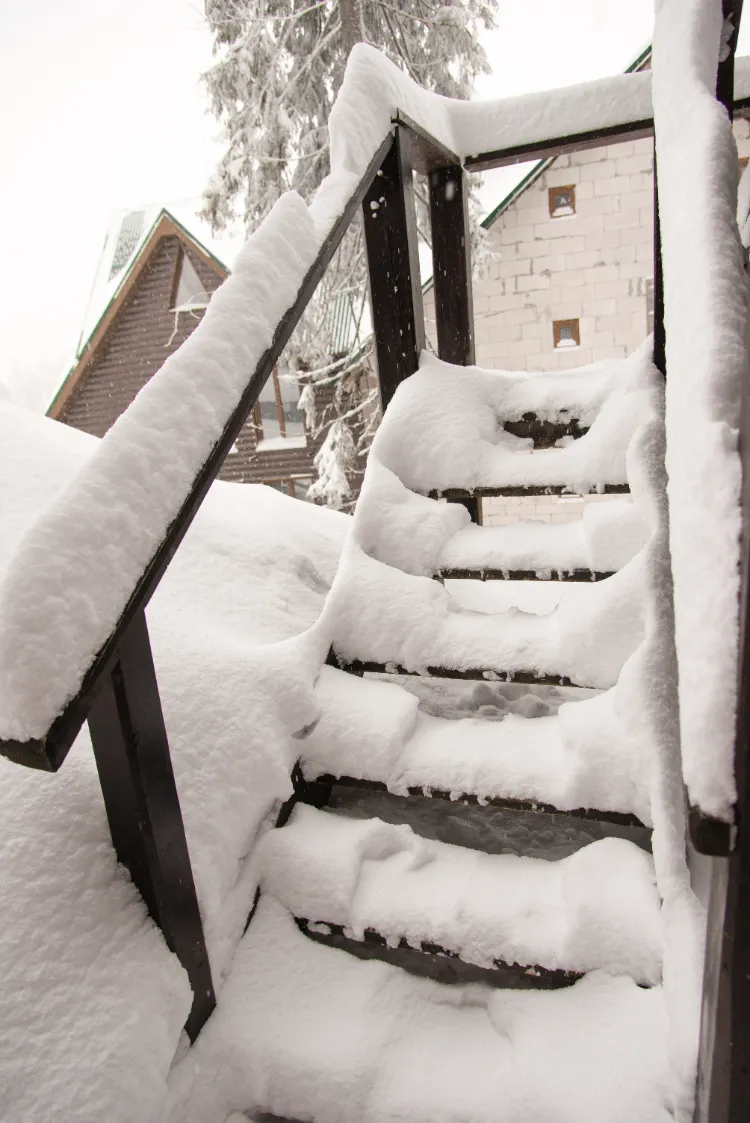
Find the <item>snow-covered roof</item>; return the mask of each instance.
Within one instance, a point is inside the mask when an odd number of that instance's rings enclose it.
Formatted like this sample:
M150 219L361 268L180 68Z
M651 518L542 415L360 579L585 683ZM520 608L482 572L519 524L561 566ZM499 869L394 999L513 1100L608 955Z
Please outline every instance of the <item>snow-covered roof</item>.
M225 270L230 268L243 240L241 235L215 236L207 222L199 216L200 198L192 198L174 202L144 205L114 212L110 220L83 321L75 358L79 358L96 327L125 280L163 214L173 219L191 239L195 242Z
M62 391L79 366L89 344L114 301L123 290L144 250L162 220L166 219L202 253L224 272L230 270L245 238L244 232L235 230L222 236L216 236L208 223L199 216L200 199L196 197L165 204L151 204L113 212L107 231L88 301L75 353L65 366L62 376L50 396L47 412L51 411Z

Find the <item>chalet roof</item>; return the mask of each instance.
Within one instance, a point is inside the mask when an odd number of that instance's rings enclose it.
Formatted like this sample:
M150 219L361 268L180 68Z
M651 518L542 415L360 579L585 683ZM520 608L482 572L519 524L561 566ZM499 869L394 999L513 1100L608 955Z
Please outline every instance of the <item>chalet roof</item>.
M241 243L238 239L216 237L212 232L209 224L197 215L200 200L194 198L166 204L153 204L114 212L109 224L88 302L76 351L76 359L80 357L88 341L158 224L161 217L166 214L196 247L208 255L223 271L227 272Z
M117 212L112 216L95 276L74 358L52 396L47 413L53 417L58 414L88 365L111 321L115 316L159 240L168 235L176 236L193 250L223 278L229 271L229 266L241 244L241 239L230 238L217 239L206 224L196 216L196 199L166 207L157 205ZM184 217L191 225L190 229L177 215ZM195 230L200 230L201 237L196 236Z

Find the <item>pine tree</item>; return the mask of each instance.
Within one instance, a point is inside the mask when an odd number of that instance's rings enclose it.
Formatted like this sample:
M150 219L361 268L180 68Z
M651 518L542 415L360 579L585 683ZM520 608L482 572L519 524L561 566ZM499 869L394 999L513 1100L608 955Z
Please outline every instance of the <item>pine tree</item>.
M497 0L456 0L444 4L417 0L206 0L206 16L214 38L216 61L205 77L213 111L223 126L227 148L205 194L203 213L218 231L238 217L252 229L285 190L295 189L308 201L329 170L327 122L353 45L364 41L383 51L421 86L450 97L467 98L475 77L489 68L478 37L481 29L491 28ZM356 222L347 234L284 357L283 375L298 378L303 388L300 400L313 432L329 431L316 463L319 476L309 496L337 507L347 506L351 476L356 475L377 420L374 394L365 375L368 356L365 259L361 227ZM334 388L333 403L320 409L323 387ZM427 238L427 225L420 221L420 232Z

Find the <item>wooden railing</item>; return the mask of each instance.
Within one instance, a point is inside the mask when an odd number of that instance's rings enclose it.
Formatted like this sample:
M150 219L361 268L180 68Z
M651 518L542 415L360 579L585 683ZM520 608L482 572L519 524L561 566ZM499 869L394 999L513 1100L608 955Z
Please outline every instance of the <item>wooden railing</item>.
M146 608L352 220L362 208L367 253L374 338L382 406L387 405L400 382L415 372L425 339L413 193L413 172L425 174L429 185L436 326L438 353L443 360L464 365L474 362L470 243L467 215L467 172L653 133L653 121L630 122L575 137L557 137L461 159L407 117L395 115L389 134L380 146L304 278L294 302L277 325L272 342L257 365L211 453L200 468L175 517L135 587L114 629L89 666L76 693L42 738L26 741L0 740L0 753L19 764L50 771L59 769L84 722L88 722L113 842L119 860L127 867L150 912L188 973L194 998L186 1029L193 1040L215 1006L214 990L171 759L145 617ZM720 995L711 1016L732 1017L746 1046L745 1063L732 1065L740 1096L750 1090L750 970L745 970L750 938L750 831L717 842L709 824L693 814L693 837L699 849L732 855L728 873L733 928L724 932L724 942L741 939L743 950L726 978L746 996L744 1020L736 1002L728 1014ZM664 350L658 208L655 194L655 361L664 372ZM741 790L740 811L750 805L750 785L746 768L749 704L743 687L737 767ZM728 105L726 91L732 91L732 53L719 72L719 97ZM743 568L743 634L747 648L748 561ZM701 1061L710 1067L718 1055L713 1048ZM711 1123L723 1123L724 1116L710 1114ZM714 921L723 931L723 912ZM748 678L746 650L743 684Z

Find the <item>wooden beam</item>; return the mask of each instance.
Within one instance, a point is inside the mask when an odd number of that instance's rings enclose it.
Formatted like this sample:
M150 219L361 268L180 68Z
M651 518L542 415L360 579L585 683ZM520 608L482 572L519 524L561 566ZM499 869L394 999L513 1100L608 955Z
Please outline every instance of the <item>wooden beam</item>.
M549 138L485 152L467 157L463 163L467 171L480 172L525 161L554 158L567 153L619 142L630 141L653 136L653 119L644 119L558 137Z
M429 174L429 186L435 311L438 351L439 359L458 365L473 365L475 361L470 232L468 217L468 191L465 174L459 163L439 168Z
M743 475L741 503L742 513L741 581L739 615L740 635L737 725L735 748L735 774L738 797L734 825L711 818L692 808L690 815L691 839L710 869L700 1046L698 1061L696 1123L745 1123L750 1117L750 652L750 401L745 391L741 405L740 441ZM722 9L726 26L732 21L727 54L718 66L716 97L733 117L734 62L743 0L723 0Z
M382 409L386 408L399 384L417 370L420 354L425 344L424 322L418 257L416 219L413 191L412 143L408 128L396 124L393 140L376 176L367 191L362 204L369 277L370 303Z
M117 661L106 683L102 685L89 717L89 727L113 843L119 860L128 870L151 915L162 931L169 949L176 954L189 976L194 998L186 1029L193 1041L215 1006L214 990L178 796L176 788L145 617L141 612L132 622L119 647Z

